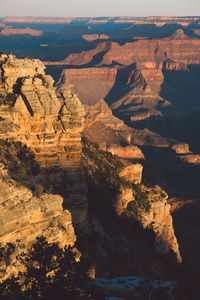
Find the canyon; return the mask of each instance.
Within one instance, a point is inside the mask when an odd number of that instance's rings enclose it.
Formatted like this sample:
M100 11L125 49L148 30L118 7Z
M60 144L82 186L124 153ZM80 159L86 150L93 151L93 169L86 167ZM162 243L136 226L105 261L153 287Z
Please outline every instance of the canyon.
M57 242L61 247L68 246L74 246L80 228L85 231L86 236L91 231L93 222L98 223L98 218L92 216L90 210L88 216L88 203L89 199L87 193L86 175L81 157L82 148L81 133L84 129L83 121L86 113L78 97L67 89L60 90L60 96L57 96L53 84L53 79L44 72L44 66L39 60L30 58L18 59L14 56L2 54L0 58L1 81L0 90L1 95L0 118L1 159L0 176L1 194L0 192L1 228L0 238L1 244L17 242L20 246L13 255L11 265L1 265L1 277L6 278L18 272L21 268L20 263L15 261L15 256L20 255L20 249L28 249L39 235L46 237L48 242ZM152 250L161 254L156 264L161 265L162 256L172 250L175 254L179 263L181 259L170 213L170 205L166 203L167 196L158 191L154 194L153 199L158 192L158 199L154 205L150 197L149 201L153 204L148 212L141 209L138 221L144 229L149 228L155 232L156 240ZM129 163L124 160L120 180L140 185L142 178L142 165L138 163ZM97 120L86 118L87 124L99 121L107 123L110 117L111 128L113 126L113 118L120 129L126 126L123 122L114 117L106 103L102 101L100 107L97 102ZM106 164L106 155L111 155L114 163L117 152L121 157L128 158L131 151L136 158L144 159L142 152L136 146L129 147L128 154L113 146L109 152L103 151ZM121 187L114 200L123 204L124 213L129 203L135 199L130 188ZM164 273L157 268L156 277L165 278ZM19 166L17 160L13 167L13 158L25 163L24 167ZM95 164L86 157L87 167ZM94 219L91 224L88 220L89 216ZM149 277L151 273L149 265L147 273ZM99 109L102 109L103 113L99 115ZM95 116L94 112L90 111L91 116ZM99 260L98 253L95 259ZM144 272L141 267L140 274ZM97 232L102 232L97 227ZM103 112L107 109L107 115ZM99 155L97 151L94 155Z
M48 18L9 17L1 19L0 39L3 52L13 52L20 60L11 54L1 54L0 59L1 80L0 85L0 139L12 143L20 142L33 152L41 171L28 179L28 186L19 186L16 178L11 178L10 172L4 164L1 168L2 186L7 192L6 212L14 210L13 201L19 209L21 217L20 221L14 219L9 225L10 233L5 232L2 236L2 242L14 241L15 232L12 226L17 226L18 233L24 243L30 244L37 235L44 235L51 241L57 240L62 247L67 240L67 245L73 245L79 238L78 229L83 227L87 236L94 234L94 244L89 251L95 258L97 277L120 275L119 269L132 275L131 263L135 264L135 275L148 278L167 279L173 277L169 270L165 277L162 264L166 265L165 255L173 252L177 261L182 261L193 278L200 268L198 251L199 243L198 233L200 226L198 219L200 193L199 195L200 147L199 143L200 117L199 95L200 91L200 41L199 37L200 17L187 18L152 17L144 18ZM129 233L131 223L136 216L132 214L137 197L130 187L121 187L115 198L116 202L113 207L119 219L112 219L104 207L98 206L100 216L93 214L93 199L99 199L92 194L87 172L89 167L102 168L94 162L83 163L81 134L101 147L95 150L93 156L98 158L98 151L105 151L103 159L110 167L109 154L129 163L121 174L122 182L126 178L140 186L142 195L148 193L151 204L147 212L143 207L137 220L143 229L137 231L133 225L132 230L146 240L153 259L149 257L144 245L135 237L135 247L131 243ZM124 266L110 266L110 256L115 255L118 261L121 253L115 250L120 243L126 245L122 253ZM29 215L22 213L23 207L34 206L33 212L40 225L33 224ZM154 232L154 246L157 252L152 251L152 238L144 233L146 229ZM129 257L129 264L125 263L131 248L138 260ZM129 226L124 220L124 215L132 216ZM103 245L109 241L113 244L109 249ZM53 238L52 221L55 226L55 239ZM158 185L167 193L155 189ZM30 240L26 239L26 234L32 233ZM26 195L22 204L19 196ZM1 210L6 214L3 201ZM106 265L99 266L102 259ZM42 62L29 57L38 57ZM110 218L110 223L105 221L106 217ZM116 231L112 227L112 223L116 225ZM154 270L150 267L155 261ZM35 192L42 189L42 194ZM160 199L155 202L150 199ZM192 214L193 220L189 221Z

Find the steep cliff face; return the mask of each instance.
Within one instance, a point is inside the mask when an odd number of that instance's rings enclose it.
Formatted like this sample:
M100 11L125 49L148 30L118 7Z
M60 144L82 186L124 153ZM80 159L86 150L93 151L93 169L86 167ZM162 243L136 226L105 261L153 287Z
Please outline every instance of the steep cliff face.
M39 60L25 59L19 60L11 55L1 55L0 60L1 79L0 86L0 95L1 99L0 114L1 118L0 127L0 138L10 140L19 141L28 146L35 153L35 160L41 165L41 173L33 179L30 179L31 185L39 183L52 185L56 192L62 195L65 198L63 204L65 208L71 208L74 223L85 223L87 216L86 185L84 180L83 169L81 163L81 132L83 129L84 110L78 98L66 91L62 92L60 99L56 96L52 78L44 74L44 66Z
M155 235L155 249L161 254L167 254L171 251L175 253L178 262L181 262L181 258L178 245L173 226L173 221L170 212L170 204L167 203L168 196L165 191L158 186L148 187L141 183L142 179L143 166L138 163L131 163L125 160L121 160L116 156L102 150L95 144L85 140L83 142L83 156L88 178L88 185L89 191L88 195L90 204L90 208L93 214L99 216L107 214L112 219L113 209L119 217L118 222L123 222L123 217L133 221L129 228L130 231L135 229L133 223L137 220L143 229L151 229Z
M91 104L93 98L96 101L102 98L108 103L114 112L124 120L129 121L132 127L138 121L160 118L169 111L170 115L178 106L179 112L187 109L188 102L193 108L197 101L197 91L199 91L198 76L198 67L200 60L200 54L199 50L200 40L196 38L187 36L182 29L177 29L172 33L170 37L157 39L144 39L126 43L122 45L115 42L100 43L92 50L71 54L62 61L47 63L54 65L70 65L70 70L63 70L63 84L67 81L68 85L73 86L74 91L78 91L80 96L81 101ZM84 66L84 69L71 69L71 65L75 65ZM88 83L91 92L90 95L84 87ZM189 93L192 89L192 98Z
M76 240L71 214L68 210L63 210L63 198L58 195L43 193L39 196L34 195L31 190L25 187L14 180L11 179L3 164L0 164L0 210L1 214L0 221L0 241L2 245L9 243L16 243L17 241L18 246L12 256L10 265L0 265L0 277L7 277L20 270L20 262L15 260L15 256L31 246L31 245L38 236L45 236L48 242L57 242L61 247L68 246L73 246Z
M58 82L57 85L58 90L61 89L70 87L70 91L80 94L80 99L83 104L92 105L96 104L100 99L104 99L110 90L114 85L117 73L117 68L91 68L87 68L75 69L64 69Z
M156 247L159 252L163 254L168 253L171 249L176 255L178 263L183 262L179 251L179 245L178 245L173 226L173 222L172 217L170 211L171 206L167 202L168 195L162 195L162 198L159 198L159 201L151 202L150 207L148 211L140 211L140 221L144 229L145 228L149 228L153 230L155 234L156 243ZM154 194L154 201L156 198Z
M135 62L141 63L146 62L154 62L165 61L166 59L177 60L183 61L188 64L192 64L199 63L200 59L199 45L200 43L199 39L186 39L180 32L176 32L171 38L156 39L148 40L140 40L132 42L128 42L124 45L120 45L115 42L102 42L98 44L96 48L88 51L84 51L80 53L75 53L71 54L62 61L54 62L46 62L46 64L51 65L82 65L86 64L91 63L95 64L95 56L101 53L102 54L101 58L98 62L101 66L106 65L112 65L113 61L119 64L124 65L129 65Z
M121 213L126 210L137 219L143 228L148 228L152 230L155 234L155 243L157 251L163 254L167 254L169 251L173 251L175 253L178 263L183 262L179 250L179 245L178 245L174 230L172 217L170 211L171 205L167 202L168 196L161 188L157 186L153 187L147 187L141 183L142 175L142 166L138 164L124 169L119 175L129 182L135 182L137 186L127 189L123 189L120 196L117 200L121 201L123 209L121 209Z

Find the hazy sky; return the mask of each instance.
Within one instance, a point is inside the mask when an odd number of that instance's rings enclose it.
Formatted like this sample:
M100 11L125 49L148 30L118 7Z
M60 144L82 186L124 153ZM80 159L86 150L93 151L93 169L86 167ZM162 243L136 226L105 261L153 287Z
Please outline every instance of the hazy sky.
M200 15L200 0L0 0L0 15L3 16L67 16L71 17L75 16L79 17L84 16L150 16L156 15L183 16L196 16Z

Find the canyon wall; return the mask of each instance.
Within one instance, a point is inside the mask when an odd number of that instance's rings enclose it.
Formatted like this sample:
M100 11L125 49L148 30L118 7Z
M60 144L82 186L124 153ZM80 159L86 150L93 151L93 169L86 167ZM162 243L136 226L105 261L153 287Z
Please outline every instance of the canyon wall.
M30 186L39 183L52 185L55 189L64 199L63 204L65 208L70 208L73 215L73 222L80 224L85 222L87 218L87 213L86 184L84 178L84 173L81 161L81 133L83 129L84 114L84 110L78 98L66 91L60 95L60 99L56 96L52 78L44 74L44 66L39 60L25 59L18 60L11 55L1 55L0 60L1 80L0 89L1 99L0 114L1 118L0 127L0 138L12 141L19 141L27 146L34 152L36 161L40 164L41 170L41 174L30 180ZM65 182L63 182L63 173L65 176Z
M172 217L170 212L171 206L168 202L168 196L166 192L162 190L159 186L152 187L148 187L142 184L137 187L137 186L131 190L131 188L123 189L117 200L116 207L121 208L120 214L127 209L130 213L132 209L129 205L133 205L134 214L136 218L144 229L149 228L154 232L155 236L155 245L158 252L162 254L166 254L172 251L176 256L177 261L181 263L182 261L176 236L174 230ZM142 174L142 166L138 164L127 166L121 173L120 176L124 178L130 182L134 182L137 184L141 184Z
M96 55L101 53L102 57L98 64L102 66L105 65L110 66L114 62L123 65L129 65L135 62L142 64L148 62L154 62L165 61L166 59L177 60L183 62L187 64L192 64L199 63L200 59L200 50L199 52L200 39L190 38L183 34L183 31L177 30L172 36L168 38L158 39L151 39L139 40L131 42L127 42L123 45L121 45L116 42L102 42L97 45L94 49L86 51L82 51L81 53L73 53L68 56L64 60L56 62L45 62L45 64L52 65L82 65L86 64L91 63L95 56Z
M61 74L60 78L57 84L57 90L63 89L70 88L71 91L79 94L80 99L83 104L93 105L98 102L98 100L105 98L108 93L113 86L116 78L117 73L117 69L113 68L83 68L79 69L64 69Z
M170 211L171 206L170 205L167 201L168 196L162 198L162 200L155 202L152 203L149 212L141 212L140 219L141 225L142 223L143 228L148 228L152 229L155 234L156 244L157 251L158 251L163 254L167 254L170 250L174 252L176 255L177 260L180 264L182 261L182 259L180 254L179 247L175 234L174 230L172 217Z
M40 164L40 173L29 178L26 187L11 179L3 165L0 171L1 179L0 183L1 187L0 195L2 216L0 220L2 225L1 242L15 242L18 238L27 248L36 237L43 234L50 241L57 241L62 245L73 245L76 239L72 223L80 226L87 224L87 199L86 195L87 189L81 159L81 133L83 129L83 123L85 112L77 96L72 94L67 90L60 90L60 97L56 96L52 78L44 74L44 66L39 60L25 59L19 60L11 55L0 55L0 64L1 77L0 86L0 139L12 142L17 141L28 146L35 155L35 160ZM169 208L165 199L157 203L157 207L151 209L148 216L144 215L143 220L149 219L143 227L151 227L156 234L157 244L162 244L162 250L165 246L167 252L171 249L177 254L177 258L180 262L177 242L174 234L172 220L169 212ZM118 126L120 130L126 125L114 117L106 104L102 101L93 107L97 120L110 120L110 129ZM142 165L136 164L131 167L127 167L124 176L135 179L137 184L141 182ZM45 187L47 183L53 187L53 192L43 192L39 195L33 193L31 189L39 184ZM126 202L134 200L130 196L130 191L122 191L122 198L127 198ZM142 160L144 156L139 149L131 149L132 154L135 150ZM130 142L131 136L127 133L126 140ZM94 120L88 118L88 123ZM9 268L7 272L12 272Z
M94 105L101 99L105 100L116 116L123 120L129 125L137 129L143 129L141 136L146 134L144 130L149 129L150 140L154 139L154 131L160 139L165 140L164 145L174 144L176 139L178 141L187 134L186 142L190 144L190 140L197 150L199 146L195 144L195 139L191 137L191 133L187 128L183 130L184 123L182 120L182 116L188 120L194 136L197 136L198 130L197 125L199 116L198 109L199 81L199 74L200 52L199 50L200 40L191 36L186 35L187 31L182 29L177 29L172 33L170 37L158 39L149 39L137 40L121 45L116 42L106 42L100 43L92 50L71 54L63 60L46 64L62 66L63 72L57 88L60 89L67 86L79 94L81 102L88 105ZM171 126L177 122L177 117L180 125ZM167 138L171 139L168 144ZM164 143L160 140L159 145ZM72 65L77 67L72 69Z
M76 239L71 214L68 210L63 210L63 198L59 195L47 193L43 193L39 196L34 194L30 189L25 187L14 180L11 179L4 165L0 164L0 210L1 214L0 221L0 241L2 245L9 243L13 243L18 245L10 257L11 261L11 264L7 264L2 258L0 268L0 278L6 278L18 272L21 269L19 260L16 260L16 256L25 251L25 249L29 248L36 239L36 237L43 236L47 239L48 242L57 242L61 247L68 246L74 246Z

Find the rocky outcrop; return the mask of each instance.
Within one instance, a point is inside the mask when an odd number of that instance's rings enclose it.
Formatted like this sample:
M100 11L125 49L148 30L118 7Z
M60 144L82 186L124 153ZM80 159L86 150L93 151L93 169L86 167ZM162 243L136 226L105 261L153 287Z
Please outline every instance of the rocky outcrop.
M85 119L84 135L94 142L97 142L102 149L110 152L117 155L121 158L143 160L144 156L141 150L136 146L132 144L132 135L136 136L134 131L129 127L125 125L123 121L113 115L111 110L108 106L104 100L100 100L94 105L84 105L85 111L86 112Z
M179 165L186 163L186 164L195 165L200 165L200 156L199 154L195 154L190 151L189 146L188 144L184 143L178 143L170 147L172 148L170 149L174 150L177 155L177 160Z
M126 209L133 212L134 218L136 218L144 229L147 228L151 229L155 234L155 243L157 251L163 254L167 254L169 251L173 251L175 254L179 263L183 261L182 260L179 250L179 246L174 232L173 223L172 217L170 211L171 205L167 202L168 196L161 188L157 186L153 187L147 187L142 184L140 185L142 177L142 173L143 167L139 164L127 165L121 172L120 176L130 183L134 183L139 186L137 186L134 188L123 188L119 194L116 201L115 210L118 215L122 214Z
M86 112L85 119L85 125L86 127L90 127L95 123L99 122L103 123L108 127L112 128L113 129L120 129L124 126L124 122L119 119L113 115L111 110L108 106L105 101L101 99L101 100L96 103L96 104L91 106L87 105L84 105L85 111Z
M57 242L61 247L68 246L73 246L76 240L70 212L67 210L63 210L63 198L58 195L43 193L40 195L34 195L31 190L21 185L10 178L7 171L4 166L0 163L0 210L1 214L0 221L0 240L1 244L12 243L18 243L18 246L12 255L11 264L9 267L6 265L0 268L1 277L7 277L16 272L17 272L20 263L15 261L15 256L25 249L29 248L38 236L45 236L48 242Z
M189 145L185 143L176 143L178 144L173 144L175 145L171 146L171 149L175 151L177 155L178 154L186 154L190 153Z
M108 36L104 34L92 34L90 35L82 35L82 38L87 41L89 42L97 40L104 40L109 39L109 36Z
M87 217L86 183L84 182L83 169L81 163L81 133L83 129L84 110L79 100L76 95L72 95L69 91L63 91L58 100L53 87L53 82L52 78L44 74L44 66L39 60L25 59L19 60L11 55L1 55L0 59L1 81L0 90L2 102L0 109L1 122L0 123L0 139L6 139L10 141L19 141L26 145L34 152L36 161L39 163L43 171L32 183L43 183L47 182L58 190L64 198L63 204L65 208L70 208L73 215L73 222L81 224L85 222Z
M123 147L119 145L113 145L107 148L107 150L113 154L117 155L122 158L129 159L144 159L144 156L141 150L137 146L133 145L128 145L124 147Z
M171 249L176 255L178 263L183 262L179 251L179 246L174 232L172 216L171 217L170 210L171 206L167 201L168 195L158 187L153 188L155 189L145 188L148 195L149 208L147 210L139 209L138 215L139 221L143 228L149 228L153 230L155 234L156 247L159 252L163 254L167 254Z
M180 61L174 61L169 59L169 61L168 59L165 63L164 61L163 67L163 71L188 71L187 65L184 62Z
M185 34L183 29L177 29L170 37L170 39L174 40L172 39L182 40L191 39Z
M135 200L135 198L133 194L133 191L131 187L124 187L122 186L117 196L116 200L114 204L114 208L117 215L121 215L127 208L127 207L130 202ZM143 167L141 164L137 163L135 164L129 164L125 166L119 174L120 177L131 183L140 184L142 179L142 175Z
M143 167L141 164L137 163L133 164L129 164L123 168L119 175L123 178L130 182L132 182L136 184L140 184L142 179L142 175Z
M200 155L190 154L186 154L188 155L180 156L179 155L179 159L183 162L189 164L196 165L200 165Z

